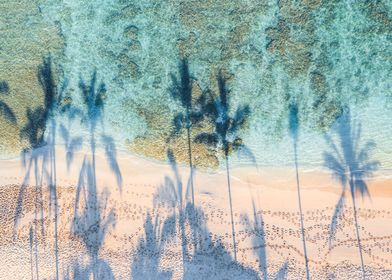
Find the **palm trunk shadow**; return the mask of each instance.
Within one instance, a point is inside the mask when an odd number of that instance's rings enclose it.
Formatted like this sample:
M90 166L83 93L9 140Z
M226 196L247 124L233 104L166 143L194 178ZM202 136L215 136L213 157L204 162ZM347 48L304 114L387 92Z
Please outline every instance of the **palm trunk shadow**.
M336 134L338 141L336 141L329 135L325 136L326 142L332 152L324 152L324 165L331 171L333 176L338 180L342 188L342 193L336 206L332 219L329 238L330 242L330 247L335 235L339 219L342 215L342 209L345 204L345 192L349 191L352 199L355 232L360 260L362 278L365 279L366 275L361 238L360 235L356 199L357 193L363 197L370 196L366 180L373 175L378 168L379 162L370 159L370 153L376 146L374 142L368 141L362 146L360 146L361 126L351 119L350 111L347 107L331 129ZM350 186L348 191L347 186Z
M233 245L234 261L237 261L237 247L235 235L235 230L234 219L232 201L231 189L230 176L230 172L228 155L226 155L225 158L226 165L227 181L228 186L229 204L230 209L231 227L232 233Z
M231 225L231 233L233 241L233 250L234 260L237 261L237 244L235 234L235 229L231 191L229 157L231 153L235 151L242 152L251 159L255 164L255 160L253 155L243 142L242 138L238 134L248 123L248 119L250 115L250 107L247 105L241 105L237 107L234 114L231 114L230 105L230 91L227 86L228 76L227 78L221 70L217 76L218 96L214 96L211 91L202 104L203 114L206 115L213 128L213 132L203 132L198 134L195 138L195 142L204 144L208 147L213 148L215 153L217 149L220 155L224 157L225 165L226 163L227 184L229 196L229 202Z
M301 192L299 175L298 164L298 148L297 150L298 145L299 127L298 106L296 101L294 98L290 101L289 108L289 129L290 135L293 141L294 158L294 162L296 174L296 180L297 196L300 218L300 229L304 255L306 278L308 280L310 279L309 262L306 243L304 223L304 218L302 206Z
M69 114L74 117L76 112L84 121L89 133L88 138L90 153L89 151L90 158L86 154L79 174L79 178L76 191L74 214L74 220L72 226L72 232L76 236L83 242L89 255L90 263L88 267L84 268L77 262L73 265L73 274L82 273L83 277L87 277L91 274L94 280L103 279L114 279L113 273L109 265L104 259L100 258L99 253L103 245L106 236L110 227L115 227L115 214L113 208L106 212L109 194L106 188L99 196L98 191L96 156L98 143L96 130L99 123L103 123L102 119L106 87L103 82L97 85L97 74L95 70L88 85L80 78L79 85L84 103L85 111L75 109L69 104L67 109ZM106 134L101 134L102 141L104 145L105 153L111 170L116 176L118 186L121 192L122 182L122 176L116 158L116 148L113 138ZM70 138L69 131L62 125L61 130L62 134L66 141L67 150L67 166L71 163L75 149L81 145L82 140L79 138Z
M252 206L253 222L247 214L242 215L242 220L246 227L252 234L252 245L254 253L257 257L259 265L259 269L263 280L267 280L273 278L269 275L268 268L267 249L266 232L264 228L265 223L263 218L262 213L257 211L255 203L252 196ZM286 260L276 273L274 279L278 280L282 280L286 279L287 275L288 265L288 261Z
M303 216L302 204L300 186L299 175L298 168L297 147L297 143L295 139L294 146L294 151L296 175L297 193L300 216L301 234L301 235L303 246L306 274L306 279L310 279L308 254L307 253L307 249L306 242L304 225Z
M189 164L190 174L191 192L191 200L193 205L195 205L194 191L194 187L193 170L192 152L191 141L191 139L190 128L187 128L187 140L188 146Z
M29 237L30 253L30 265L31 275L31 279L34 280L34 276L33 259L33 236L34 238L33 229L31 225L30 226L29 233Z
M365 275L366 275L365 271L365 267L364 263L362 246L361 241L358 222L357 213L356 201L355 197L354 192L351 192L351 195L354 213L354 219L356 234L357 241L360 259L362 274L363 277L361 278L365 279Z

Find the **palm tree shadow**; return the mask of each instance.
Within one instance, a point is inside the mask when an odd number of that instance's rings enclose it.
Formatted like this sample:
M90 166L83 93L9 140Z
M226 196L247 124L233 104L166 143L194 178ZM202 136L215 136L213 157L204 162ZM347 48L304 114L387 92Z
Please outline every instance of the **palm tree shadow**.
M79 116L89 133L90 157L86 154L82 164L76 189L76 193L74 215L74 219L71 227L73 235L79 238L86 247L90 262L87 266L84 266L77 261L74 263L70 273L76 279L87 277L86 280L92 275L93 279L114 279L112 270L107 262L98 255L110 228L115 227L115 215L113 209L107 210L107 205L109 194L106 189L100 194L98 194L98 188L96 164L97 132L97 128L98 124L104 125L102 119L104 107L104 102L106 94L106 85L102 82L97 85L97 74L95 70L88 84L81 79L79 85L85 110L75 108L68 101L66 109L69 121ZM117 185L121 192L122 186L122 175L117 160L117 155L115 143L113 138L107 134L102 133L101 138L110 169L115 174ZM73 153L82 145L82 138L78 137L74 138L70 137L70 124L68 129L64 126L60 127L67 151L67 165L69 166L73 159Z
M15 115L13 111L5 102L0 100L0 115L5 118L5 120L14 125L17 123L17 120ZM0 81L0 95L8 95L9 93L9 87L7 82L5 81Z
M266 233L264 229L264 221L261 213L257 213L257 210L254 201L252 197L253 222L250 218L246 213L242 218L245 225L250 231L252 235L252 245L254 249L254 252L258 258L259 268L263 280L268 280L269 278L268 269L267 252ZM276 274L275 279L281 280L286 279L287 275L288 265L288 261L285 261Z
M203 110L206 100L206 92L203 92L197 97L193 95L192 86L193 79L191 77L189 69L188 59L182 58L179 64L179 79L173 74L171 74L172 85L170 91L172 98L181 105L182 110L173 117L173 130L168 139L168 142L174 138L179 137L184 128L187 134L188 158L190 173L191 195L191 200L193 204L195 203L194 196L194 189L193 170L195 167L193 166L192 145L191 133L193 128L197 126L204 118Z
M43 58L43 63L38 67L37 78L43 91L44 101L43 106L39 106L34 109L28 108L26 109L27 122L20 132L20 139L27 141L27 148L23 149L21 156L23 165L26 169L25 175L18 194L14 218L14 231L18 225L23 208L23 201L27 186L30 184L30 178L32 172L35 179L35 189L34 194L35 198L34 217L34 230L29 233L33 233L35 245L36 265L36 274L38 279L38 229L37 225L38 217L38 212L40 212L41 230L41 235L44 236L44 219L43 192L42 187L45 182L48 186L49 190L49 217L54 207L55 225L55 245L56 267L56 279L58 279L58 258L57 223L57 215L58 211L57 204L56 175L56 161L54 149L56 124L54 117L54 112L58 103L56 87L53 77L52 65L50 56ZM3 84L2 88L6 87ZM16 236L16 231L13 235Z
M108 263L103 259L99 257L99 253L103 245L106 236L110 229L115 227L115 214L113 209L107 210L107 205L109 194L106 189L103 193L98 194L94 179L94 173L91 161L85 157L81 169L77 186L74 213L74 217L71 228L73 235L79 238L85 246L88 254L90 258L90 262L88 266L76 272L76 268L83 267L79 264L75 262L74 267L74 279L78 279L75 274L84 275L88 280L91 274L94 279L114 279L113 273Z
M289 129L290 135L293 141L294 154L294 158L296 174L297 194L298 202L300 217L301 233L301 237L303 245L304 257L305 261L306 277L308 280L310 279L309 262L306 243L304 223L303 219L304 219L302 207L301 193L300 188L300 184L298 168L298 148L299 126L298 105L296 99L291 99L289 106Z
M229 200L232 236L233 242L233 248L234 260L237 261L237 245L236 241L232 202L229 157L232 152L236 151L249 157L256 166L256 161L251 151L243 142L242 138L238 136L239 131L247 125L250 114L250 107L247 105L240 105L235 111L232 117L230 113L230 92L227 87L227 78L224 77L222 71L220 71L217 78L219 95L216 97L211 94L209 99L204 105L204 109L203 113L209 118L214 128L214 132L202 132L195 137L195 142L204 144L215 149L220 150L223 154L225 159Z
M171 214L167 219L175 221L176 223L178 222L180 238L181 242L182 262L184 270L189 257L188 246L188 240L186 232L186 207L188 203L190 203L190 196L189 192L191 188L191 184L189 179L186 188L184 187L173 152L169 149L167 153L168 160L172 170L174 179L168 176L165 176L164 184L161 185L157 191L154 198L154 205L160 202L163 202L171 208Z
M256 273L236 262L225 248L223 243L220 239L213 241L212 235L209 231L204 218L204 214L201 208L195 207L190 198L190 184L189 179L186 187L182 184L182 180L173 153L169 149L167 155L173 173L172 177L166 176L164 182L159 188L154 196L154 208L162 204L168 207L170 211L168 216L161 223L161 218L159 214L155 214L155 219L148 211L147 213L144 225L144 236L139 239L136 254L132 262L131 270L132 272L132 279L171 279L173 271L169 270L161 270L160 261L165 252L165 246L178 235L181 240L181 249L183 268L183 275L182 279L215 279L219 275L231 275L228 270L241 276L240 279L257 279Z
M324 137L331 152L324 152L324 165L331 171L334 178L338 180L342 187L342 191L338 202L334 211L330 227L330 232L329 241L330 247L335 237L336 232L338 228L338 222L342 215L346 200L346 192L349 190L354 210L354 218L357 241L361 263L362 277L365 278L365 268L363 258L363 253L361 241L357 214L356 199L358 195L362 197L370 197L370 195L366 181L379 167L379 162L370 159L370 154L376 145L373 141L367 141L362 147L360 142L361 136L361 125L352 120L349 109L346 109L332 128L332 132L336 135L336 140L329 134Z
M92 157L92 168L94 172L93 180L96 180L96 166L97 130L97 126L99 122L104 129L103 120L103 116L107 90L104 82L97 83L97 74L96 69L92 74L90 81L88 84L81 78L79 82L79 86L85 110L79 110L81 117L81 122L85 125L89 132L89 138L90 150ZM112 172L116 175L117 184L120 190L122 189L122 176L117 160L116 146L113 138L109 135L102 133L101 138L105 150L105 154ZM74 112L78 111L73 110Z
M148 280L161 279L172 279L172 271L168 270L162 271L160 268L160 260L163 255L165 246L175 235L175 226L176 222L173 216L166 218L162 224L159 214L156 215L154 220L148 211L146 217L144 224L144 236L139 239L136 251L136 254L132 262L131 271L132 279L144 279Z
M195 207L189 202L186 208L186 215L191 222L189 223L192 237L197 238L193 241L194 247L194 251L192 256L186 265L189 267L185 272L183 279L226 279L230 277L237 279L259 279L257 273L253 270L245 266L234 260L230 253L226 248L220 238L214 240L211 233L208 228L203 210L199 207Z
M56 143L58 124L57 125L56 115L60 109L63 97L64 87L58 89L55 80L54 73L52 66L51 56L43 57L43 63L38 68L38 80L44 93L44 105L45 111L44 116L46 119L45 125L46 133L46 144L48 148L47 155L48 158L47 165L48 172L46 172L46 179L49 190L49 218L53 207L54 223L55 254L56 272L56 279L59 279L59 256L58 233L58 215L59 211L58 200L57 177Z

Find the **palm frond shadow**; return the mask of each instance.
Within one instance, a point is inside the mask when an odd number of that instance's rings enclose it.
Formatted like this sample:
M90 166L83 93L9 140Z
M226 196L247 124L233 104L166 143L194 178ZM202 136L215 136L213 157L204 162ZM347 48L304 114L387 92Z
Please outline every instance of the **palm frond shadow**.
M7 103L1 100L0 101L0 116L4 117L8 122L15 125L17 122L16 116L11 108ZM8 95L9 93L9 87L7 82L5 81L0 81L0 96L3 95Z
M60 89L60 105L59 110L61 114L65 116L65 121L59 124L59 131L61 139L62 139L66 154L66 160L67 170L70 171L70 168L74 160L75 153L82 149L83 143L83 137L79 136L75 136L71 135L72 127L74 121L78 119L82 120L84 116L82 110L73 104L72 99L68 92L66 90L68 85L68 81L69 80L65 79Z
M66 152L66 160L67 170L69 171L72 164L74 160L74 156L77 151L81 150L83 144L83 140L82 137L72 137L69 132L71 128L69 125L67 129L64 124L60 124L59 131L60 129L60 135L64 142L64 144Z
M169 90L173 100L179 103L182 109L182 110L175 115L173 119L173 130L168 140L169 141L172 137L176 137L179 132L183 129L189 129L199 124L203 120L204 116L204 111L207 100L207 91L201 92L199 96L194 96L192 89L192 83L195 79L191 77L190 73L189 66L187 59L182 59L179 64L179 81L174 74L171 74L172 85Z
M113 138L106 134L102 134L101 138L105 151L106 158L109 164L111 170L114 174L116 177L117 184L121 191L123 182L122 176L119 165L117 161L117 155L116 146Z
M132 279L144 279L148 280L161 279L172 279L172 271L168 270L161 270L160 265L160 261L164 253L164 249L167 242L174 238L176 229L175 226L176 222L174 216L171 216L165 219L163 224L158 213L154 219L148 211L146 217L144 224L144 236L139 239L136 251L131 267L131 271Z
M264 221L261 213L258 213L253 199L252 197L252 201L253 221L247 214L243 215L242 219L247 229L249 229L252 235L252 245L254 249L254 253L257 257L259 265L259 270L261 274L261 279L267 280L269 279L268 268L267 253L267 249L266 234L264 228ZM281 280L286 279L287 275L288 265L288 261L285 261L283 265L279 269L274 279Z
M225 159L230 209L232 233L234 260L237 260L237 246L235 238L235 230L233 214L230 177L229 156L233 151L237 151L241 152L249 157L256 166L256 161L251 151L243 142L242 138L237 134L247 125L250 114L250 109L249 105L241 105L237 107L233 116L230 113L230 92L227 86L227 80L220 70L217 79L219 95L215 97L211 93L209 99L204 105L204 113L214 126L214 132L202 132L195 137L195 142L202 143L215 149L220 150L223 154Z
M188 239L186 233L186 206L190 201L189 193L190 187L190 181L184 188L182 181L175 158L172 151L169 149L167 153L167 157L173 173L173 180L170 176L165 176L164 184L161 185L157 191L154 197L154 205L157 205L157 203L162 202L169 206L171 209L171 213L168 219L174 221L178 224L181 243L182 261L185 270L185 265L189 257L188 246Z
M257 273L253 270L244 266L235 260L231 255L220 238L214 239L212 238L212 234L209 230L204 217L204 213L200 207L195 207L189 203L186 210L186 214L191 222L189 224L192 232L191 236L195 238L193 241L194 247L193 255L187 265L194 269L187 269L183 279L216 279L218 274L224 279L228 276L238 279L259 279ZM197 266L200 268L196 270Z
M67 280L90 280L92 272L95 270L97 275L99 275L99 279L106 280L115 280L113 271L107 262L99 258L98 259L95 265L91 264L84 265L81 261L75 261L63 271L62 279Z
M21 155L22 163L26 170L25 175L18 194L14 220L14 230L17 228L23 208L23 202L27 186L31 184L30 178L33 172L35 188L34 194L35 198L34 217L34 229L33 234L35 243L36 251L38 250L37 223L38 216L37 212L40 212L41 235L44 236L44 222L43 185L47 184L49 192L49 219L53 210L54 220L54 233L55 245L56 267L56 279L58 279L58 243L57 234L58 216L57 195L55 143L56 133L56 121L54 117L59 101L57 91L57 87L54 81L51 58L52 57L48 56L43 58L42 64L38 66L37 74L37 78L43 91L44 100L44 104L34 109L28 108L26 112L27 118L27 122L20 132L20 137L27 142L27 147L23 150ZM37 278L38 276L38 267L36 267ZM36 255L36 264L39 261Z
M229 156L234 151L245 152L250 158L254 164L256 164L254 156L247 147L243 144L243 140L238 135L239 132L246 127L251 112L249 105L239 105L232 116L231 114L230 101L230 92L227 86L227 78L225 78L222 72L219 72L217 79L219 92L218 96L214 96L209 90L209 96L205 97L206 100L203 105L203 114L206 115L214 126L214 131L210 133L206 132L201 133L195 137L195 141L208 145L215 148L217 147L223 152L225 156Z
M94 70L91 76L89 84L87 84L81 77L79 83L79 87L81 94L82 98L86 111L83 117L82 121L86 122L89 127L90 131L95 131L98 122L102 121L102 117L104 109L104 102L106 98L106 86L104 82L97 83L97 72L98 71Z
M194 191L193 168L194 170L192 151L192 128L197 127L204 119L203 109L206 102L206 92L202 92L199 97L194 96L192 88L193 79L190 74L187 58L182 58L179 64L179 79L173 74L171 74L172 85L169 90L173 100L179 103L181 108L180 112L176 113L172 120L173 129L167 140L168 143L175 138L180 137L180 133L185 129L187 134L188 158L190 173L191 195L192 203L195 203L194 196Z
M361 125L352 120L350 110L346 109L341 116L336 122L332 128L331 134L326 134L325 139L330 151L324 153L324 166L331 171L334 178L340 183L342 190L337 204L334 211L330 227L330 232L328 240L330 246L331 246L336 234L339 224L339 220L343 213L343 209L346 203L346 192L349 191L352 201L354 212L354 218L357 240L361 262L362 276L365 277L365 269L363 259L362 247L357 216L356 199L357 195L363 198L370 196L366 180L372 176L379 166L379 162L370 159L370 155L376 144L372 141L368 141L361 147ZM332 137L332 133L336 135L336 140Z
M83 102L84 109L74 107L71 102L66 103L66 107L64 111L68 113L68 129L64 125L60 127L60 131L64 140L67 152L67 165L70 165L74 158L74 152L78 150L82 145L83 139L80 137L71 137L69 132L71 128L71 122L79 117L89 133L89 141L90 155L86 154L83 160L76 189L74 219L71 228L73 235L79 238L85 246L90 260L89 264L84 265L78 260L69 268L66 277L74 277L74 279L90 279L91 275L95 279L114 279L113 271L108 263L98 255L110 229L114 227L116 223L114 209L107 210L107 206L109 194L106 188L101 194L98 194L98 188L96 164L97 132L98 124L103 125L104 102L106 94L106 87L103 82L97 83L97 73L94 71L88 84L82 78L79 82L79 86ZM108 163L111 170L116 177L117 185L121 192L122 186L122 175L117 160L117 153L114 139L109 134L101 133L99 140L103 145Z
M90 263L84 267L77 262L73 263L73 279L91 279L90 276L93 275L93 279L114 279L113 273L108 263L103 259L99 257L99 253L103 245L106 236L112 227L113 229L116 223L114 209L107 210L107 206L109 194L106 188L101 194L98 194L95 183L93 166L89 159L85 157L82 165L76 190L76 195L74 212L74 216L71 228L73 235L79 238L85 246L90 259Z
M204 214L201 208L195 207L190 198L190 184L189 179L186 187L184 186L172 151L168 150L167 156L173 173L172 177L166 176L163 183L156 192L153 205L156 207L163 204L169 207L170 211L163 223L160 220L160 216L156 214L154 223L151 215L147 213L145 225L145 236L139 240L138 251L132 265L132 271L133 279L139 279L143 278L152 279L162 279L157 276L167 279L171 277L173 271L161 271L159 268L159 260L164 255L165 244L177 236L180 238L183 269L183 279L214 279L217 273L225 273L230 270L247 279L257 278L255 272L243 266L235 261L225 247L221 239L213 240L205 221ZM204 268L195 270L194 267L202 266Z
M185 270L185 263L188 257L187 242L185 228L185 214L186 204L189 199L189 190L190 186L189 182L186 191L184 189L181 177L172 151L168 149L167 157L173 173L173 178L169 176L165 176L163 184L158 189L154 196L153 203L154 207L161 203L169 207L170 211L169 215L165 218L163 222L159 214L156 214L154 219L148 211L147 213L144 225L144 236L139 239L137 247L137 251L132 262L131 270L132 274L132 279L171 279L173 272L169 270L161 271L160 264L160 260L164 253L165 247L167 243L175 238L177 233L177 225L180 232L181 243L182 261Z

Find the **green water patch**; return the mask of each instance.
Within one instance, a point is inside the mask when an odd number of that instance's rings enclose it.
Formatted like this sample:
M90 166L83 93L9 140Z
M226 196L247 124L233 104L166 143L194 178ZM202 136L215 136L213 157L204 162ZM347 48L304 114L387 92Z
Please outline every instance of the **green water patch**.
M50 54L54 57L60 55L64 43L60 33L59 26L47 21L42 14L40 8L41 1L0 1L0 32L1 36L0 47L0 80L7 84L8 88L7 93L0 96L1 101L8 105L16 117L16 124L9 122L5 117L0 117L0 128L2 132L0 135L0 153L3 155L18 153L26 144L21 141L20 136L21 129L25 126L27 119L26 113L28 108L33 109L44 105L44 97L43 90L38 80L38 66L43 63L43 58Z

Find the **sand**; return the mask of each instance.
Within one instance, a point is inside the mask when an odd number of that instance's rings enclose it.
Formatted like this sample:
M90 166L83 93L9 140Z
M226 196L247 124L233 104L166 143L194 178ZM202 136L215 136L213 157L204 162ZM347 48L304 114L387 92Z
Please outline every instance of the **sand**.
M194 245L191 240L194 235L191 223L186 219L181 223L181 217L185 217L185 190L190 170L185 166L180 166L177 171L183 182L183 203L167 203L172 193L159 187L164 185L166 176L176 182L173 171L169 164L155 162L123 152L118 152L117 161L121 171L122 185L118 185L119 180L111 169L102 151L96 153L97 200L88 196L89 192L81 187L79 208L75 212L75 203L79 173L86 153L82 152L77 153L68 171L64 151L58 147L56 163L59 213L58 217L59 273L61 279L84 279L81 275L86 271L94 253L88 252L89 244L98 245L97 266L102 279L112 274L117 279L242 279L266 279L263 272L267 271L268 279L297 279L305 279L305 270L296 187L296 174L294 168L240 167L231 169L231 187L237 246L237 264L233 260L233 253L226 170L195 171L195 205L204 213L197 221L200 243ZM18 194L26 172L20 159L1 161L0 180L1 213L0 220L2 226L0 238L0 279L26 279L37 278L36 264L38 264L38 278L55 279L54 229L53 209L50 205L48 186L36 187L32 172L21 206L21 218L14 225ZM341 187L326 170L307 170L300 169L299 173L310 274L312 279L361 279L360 261L354 224L352 203L348 193L343 217L339 222L335 239L329 247L328 238L332 215L341 193ZM358 220L367 279L392 279L392 182L387 171L376 173L368 182L371 197L363 199L357 198ZM85 198L96 210L85 216L92 220L100 218L98 230L107 229L102 236L82 225L88 224L82 215ZM164 221L175 213L175 235L166 241L162 237ZM144 226L149 215L153 224L161 223L161 227L155 227L155 241L151 244L151 236L145 238L148 227ZM42 194L42 217L40 211L36 212L37 223L34 222L37 193ZM85 234L75 236L74 214L79 212L78 221ZM183 262L183 248L187 251L187 261ZM189 241L186 246L181 246L184 237ZM258 221L254 223L254 210ZM31 239L29 233L30 227L32 231ZM224 247L220 248L218 240Z

